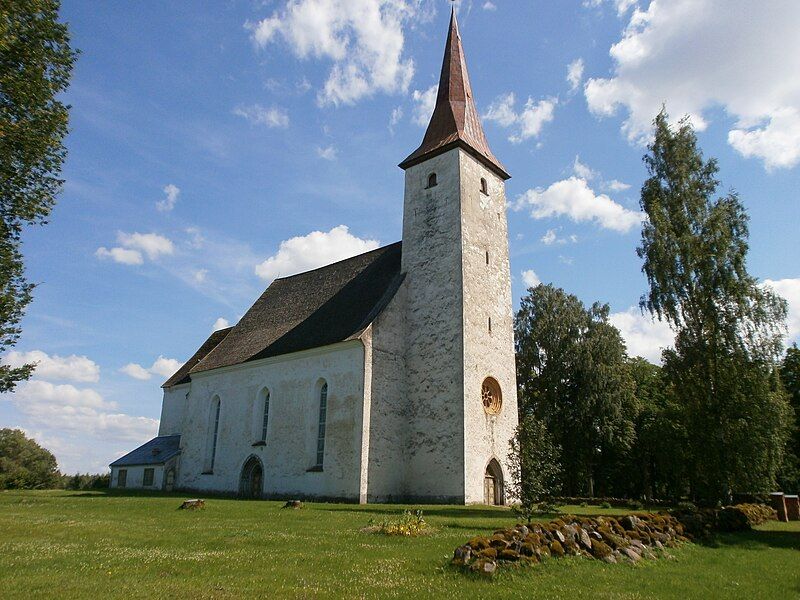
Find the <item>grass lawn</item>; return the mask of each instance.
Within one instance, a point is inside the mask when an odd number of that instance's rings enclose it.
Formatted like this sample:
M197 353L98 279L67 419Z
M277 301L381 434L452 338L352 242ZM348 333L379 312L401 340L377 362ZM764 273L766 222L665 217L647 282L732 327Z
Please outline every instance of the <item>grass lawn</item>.
M405 507L381 505L308 504L301 510L282 510L277 502L208 499L205 511L176 511L182 496L151 496L88 492L0 492L0 598L384 598L627 598L760 598L791 599L800 597L800 523L771 523L750 533L720 536L712 545L687 545L671 551L673 558L628 565L613 565L582 559L551 560L531 568L502 572L493 582L462 574L447 565L455 547L471 536L515 523L513 515L506 509L485 507L423 506L425 519L437 529L432 535L416 538L397 538L360 532L370 519L400 514ZM620 510L565 507L572 514L619 514Z

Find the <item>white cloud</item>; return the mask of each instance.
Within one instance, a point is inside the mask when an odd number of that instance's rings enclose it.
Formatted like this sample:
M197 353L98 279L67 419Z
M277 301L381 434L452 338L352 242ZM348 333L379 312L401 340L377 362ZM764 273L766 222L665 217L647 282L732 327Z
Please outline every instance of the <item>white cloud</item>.
M775 0L754 5L750 0L652 0L646 9L634 9L621 39L609 49L615 68L611 77L590 79L584 88L590 111L601 116L614 115L622 106L628 112L622 128L631 141L640 142L649 138L652 120L664 102L674 120L688 113L698 131L706 128L707 113L720 106L736 121L728 136L728 141L742 156L760 158L767 169L790 168L800 163L800 79L796 75L800 70L800 3L793 0Z
M212 326L212 332L223 329L227 328L231 325L228 320L222 317L218 317Z
M392 110L389 123L389 128L390 132L394 133L394 128L398 125L401 120L403 116L403 110L400 105Z
M120 369L121 372L135 379L142 380L147 380L151 379L152 375L149 371L140 365L136 363L129 363Z
M174 246L171 240L163 236L153 233L143 234L136 232L130 234L122 232L118 232L117 238L119 243L124 247L142 252L151 260L155 260L162 255L171 255L174 251Z
M158 375L162 377L169 377L177 371L183 364L183 363L175 359L166 358L161 354L154 362L151 367L146 368L137 363L130 363L121 368L120 371L135 379L144 380L149 380L152 375Z
M788 335L790 341L800 341L800 278L789 278L785 279L777 280L766 279L763 283L773 289L776 293L787 301L788 305Z
M587 181L590 181L596 178L599 174L588 166L582 163L580 159L579 155L576 155L573 165L573 171L578 177Z
M33 375L38 378L53 381L98 382L100 375L100 368L95 362L85 356L72 355L64 357L56 355L49 355L43 351L37 350L26 352L20 352L13 350L2 358L2 364L17 368L29 363L38 363Z
M327 232L314 231L304 236L298 236L282 242L277 253L256 266L255 271L258 276L266 280L271 280L279 277L286 276L309 270L357 255L377 248L379 244L378 240L363 239L353 236L346 225L340 225Z
M170 239L154 233L142 234L137 232L131 233L118 232L117 239L120 246L109 249L102 247L98 248L95 254L99 259L109 258L121 264L134 265L143 264L143 253L151 260L156 260L162 255L172 255L175 247Z
M325 148L319 147L316 148L317 155L325 160L332 161L336 160L337 156L337 152L336 148L332 145Z
M577 90L582 81L585 68L585 64L582 58L578 58L570 63L568 66L566 79L570 85L570 91L573 92Z
M181 190L173 184L168 184L162 189L166 197L155 204L158 211L165 212L169 212L174 208Z
M169 377L177 371L184 364L176 359L167 358L161 355L154 361L154 362L150 369L151 373L165 377Z
M234 115L242 117L252 124L257 125L263 125L269 128L287 128L290 122L289 117L285 110L277 107L266 108L258 104L247 106L238 106L233 111Z
M95 254L98 258L103 259L108 258L120 264L133 265L139 265L143 264L143 259L142 255L139 251L117 247L109 249L104 247L100 247L96 250Z
M609 314L609 320L620 332L626 343L629 356L640 356L656 364L661 363L661 352L663 348L669 347L674 344L674 334L666 322L652 319L649 314L642 314L638 308L632 307L626 311Z
M557 241L557 235L555 229L549 229L546 233L540 240L546 245L551 245Z
M630 189L632 185L614 179L610 181L604 183L605 187L611 191L616 192L624 191Z
M529 190L520 196L513 205L514 210L528 209L532 217L538 219L561 216L566 216L575 222L591 221L603 228L625 233L642 222L644 214L628 210L604 194L596 194L588 185L586 180L573 176L563 180L555 182L545 189L539 188Z
M496 5L492 2L491 1L487 1L482 5L483 10L488 11L496 11L497 9Z
M44 381L30 380L19 384L15 392L2 398L11 403L37 427L56 427L59 434L68 432L93 437L101 434L123 441L140 441L155 434L157 430L158 420L119 413L116 403L106 401L97 391L86 388L77 388L69 384L57 385Z
M204 283L207 279L208 273L208 269L198 269L193 272L193 277L196 283L200 284Z
M538 286L541 282L539 278L535 272L531 269L527 270L521 272L522 279L526 286L526 287L530 288Z
M413 122L423 127L427 126L430 120L435 107L438 90L438 83L424 91L414 90L412 94L412 100L414 101Z
M509 138L512 143L520 143L528 139L538 137L544 125L553 120L555 107L558 102L557 98L542 99L536 103L530 96L521 112L517 113L515 109L516 99L512 92L497 97L483 117L490 121L494 121L504 128L515 128Z
M418 3L401 0L291 0L285 7L259 22L246 24L257 47L263 48L281 38L298 58L326 59L333 63L323 88L317 96L321 104L350 104L378 92L389 93L406 92L414 72L413 60L403 56L404 40L403 25L412 18L420 16Z

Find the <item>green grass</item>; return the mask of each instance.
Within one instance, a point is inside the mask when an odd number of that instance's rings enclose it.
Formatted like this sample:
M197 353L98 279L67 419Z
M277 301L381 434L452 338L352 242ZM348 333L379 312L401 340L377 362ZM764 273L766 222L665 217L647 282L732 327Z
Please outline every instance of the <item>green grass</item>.
M182 497L53 491L45 492L0 492L0 598L299 598L587 598L749 598L800 598L800 523L771 523L750 533L720 536L710 545L687 545L671 551L674 558L643 562L638 565L612 565L584 559L551 560L531 568L502 572L493 582L463 574L447 566L454 548L473 535L515 523L513 515L504 508L422 506L426 519L436 528L433 534L416 538L396 538L360 532L370 519L398 515L407 507L379 505L308 504L303 510L281 510L281 503L208 498L204 511L176 511ZM620 509L566 507L572 514L620 514Z

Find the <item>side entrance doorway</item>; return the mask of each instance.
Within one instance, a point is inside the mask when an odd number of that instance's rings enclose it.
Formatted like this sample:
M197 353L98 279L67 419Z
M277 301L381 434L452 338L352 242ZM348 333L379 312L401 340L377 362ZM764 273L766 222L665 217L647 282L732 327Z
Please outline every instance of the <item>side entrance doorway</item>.
M255 456L251 456L245 463L242 470L240 481L240 497L258 499L262 497L263 493L263 468L260 459Z

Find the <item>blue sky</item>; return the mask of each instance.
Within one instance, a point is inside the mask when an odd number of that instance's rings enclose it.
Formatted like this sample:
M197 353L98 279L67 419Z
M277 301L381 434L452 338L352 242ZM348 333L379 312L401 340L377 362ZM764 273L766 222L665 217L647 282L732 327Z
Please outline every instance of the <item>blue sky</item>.
M24 335L9 361L40 360L35 379L0 400L0 425L21 427L55 452L64 471L96 471L156 433L160 409L160 383L219 325L236 321L274 277L311 268L400 239L404 174L396 165L420 144L439 72L450 6L443 0L324 0L139 3L64 1L62 13L81 52L66 99L72 106L64 191L48 226L27 230L24 247L30 280L40 283L23 325ZM719 159L722 189L739 192L751 216L750 270L791 301L790 338L800 335L800 245L798 239L800 168L800 6L787 0L760 3L757 15L745 0L462 1L457 8L475 98L492 148L514 177L507 184L513 293L518 300L528 282L552 282L586 301L608 301L632 352L656 359L670 332L633 309L646 288L635 251L638 240L638 190L646 174L641 160L650 122L663 102L673 117L691 114L704 152Z

